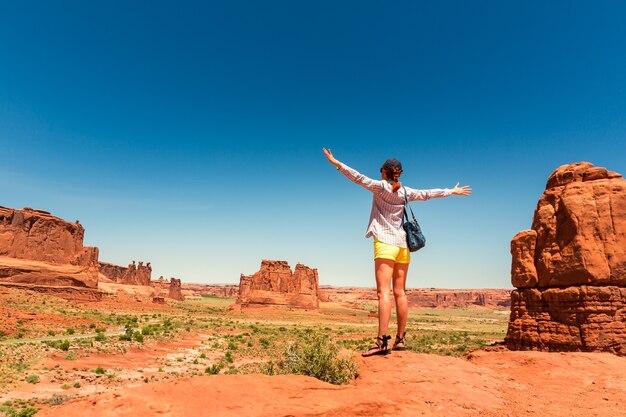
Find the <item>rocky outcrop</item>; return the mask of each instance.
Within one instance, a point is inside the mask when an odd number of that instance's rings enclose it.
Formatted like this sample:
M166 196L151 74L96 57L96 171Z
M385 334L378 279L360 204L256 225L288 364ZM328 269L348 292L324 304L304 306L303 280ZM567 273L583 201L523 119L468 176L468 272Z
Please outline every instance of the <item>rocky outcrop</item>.
M70 223L45 211L26 208L21 210L0 207L0 283L4 285L30 286L33 290L48 286L51 293L59 294L63 292L62 288L71 287L82 289L87 292L98 289L98 249L94 247L83 247L84 229L78 221ZM89 299L99 298L97 292L83 297ZM67 291L76 294L78 290Z
M184 301L185 297L182 293L182 287L181 280L176 278L171 278L168 280L161 276L156 280L152 280L150 284L153 290L153 297L165 298L165 297L179 301Z
M585 162L561 166L549 177L546 188L537 205L531 229L517 234L511 242L512 266L511 272L512 282L517 289L512 292L511 316L506 341L509 349L526 350L574 351L607 351L626 356L626 181L621 175Z
M150 286L151 278L152 269L150 261L146 265L141 261L137 264L133 259L132 263L125 267L103 262L99 262L99 272L112 281L120 284Z
M257 273L247 276L242 274L240 278L239 293L236 302L243 307L262 306L281 306L306 309L319 309L319 303L318 295L319 283L317 269L313 269L301 264L297 264L293 274L290 267L286 261L262 260L261 267Z
M168 297L175 300L180 301L184 301L184 296L182 295L181 288L181 280L176 278L171 278L168 293Z

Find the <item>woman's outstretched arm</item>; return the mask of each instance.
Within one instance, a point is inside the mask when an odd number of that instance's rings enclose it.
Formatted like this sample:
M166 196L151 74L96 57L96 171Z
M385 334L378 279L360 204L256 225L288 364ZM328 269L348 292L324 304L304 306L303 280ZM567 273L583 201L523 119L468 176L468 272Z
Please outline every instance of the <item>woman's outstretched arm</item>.
M407 193L407 197L409 201L426 200L433 198L440 198L447 197L451 195L456 195L467 196L471 194L472 190L469 186L460 187L458 182L453 189L441 189L419 190L406 187Z
M327 158L330 163L337 167L338 170L351 181L373 192L382 188L382 181L377 181L370 178L364 175L342 163L334 157L330 149L323 148L323 152Z

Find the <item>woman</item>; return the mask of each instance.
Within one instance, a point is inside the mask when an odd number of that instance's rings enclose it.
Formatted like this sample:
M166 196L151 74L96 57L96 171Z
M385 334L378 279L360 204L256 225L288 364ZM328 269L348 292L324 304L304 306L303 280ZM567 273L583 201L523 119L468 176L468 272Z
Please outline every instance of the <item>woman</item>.
M459 187L459 183L451 189L418 190L403 186L399 181L402 171L401 162L395 159L388 159L381 168L382 181L370 179L337 160L329 149L322 149L329 162L351 181L373 192L373 202L366 237L374 236L374 250L375 272L378 300L378 335L374 346L362 354L364 356L385 355L394 350L404 350L405 331L408 314L408 307L405 291L406 278L410 261L410 253L407 247L405 232L402 227L405 199L405 192L408 201L424 200L458 195L466 196L471 194L471 188L467 186ZM397 316L397 332L392 349L387 346L391 337L388 332L391 309L389 289L392 284Z

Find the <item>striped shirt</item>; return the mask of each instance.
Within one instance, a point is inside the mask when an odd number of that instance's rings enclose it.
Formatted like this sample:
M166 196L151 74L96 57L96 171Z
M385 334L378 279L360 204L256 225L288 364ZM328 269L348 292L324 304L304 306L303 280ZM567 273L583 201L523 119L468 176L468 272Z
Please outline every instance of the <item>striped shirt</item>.
M373 180L342 163L338 170L351 181L367 189L373 193L373 199L369 223L365 236L367 238L373 236L381 242L398 247L407 248L406 234L402 226L405 189L408 201L427 200L433 198L449 197L452 193L452 189L446 189L417 190L409 187L401 187L397 193L392 192L393 181L381 180Z

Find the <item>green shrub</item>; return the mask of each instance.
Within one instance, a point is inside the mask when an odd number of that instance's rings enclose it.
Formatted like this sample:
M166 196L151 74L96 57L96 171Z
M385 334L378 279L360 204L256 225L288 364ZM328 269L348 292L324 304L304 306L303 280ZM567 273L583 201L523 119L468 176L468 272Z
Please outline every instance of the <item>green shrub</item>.
M133 335L133 337L137 342L142 343L144 342L144 337L142 333L138 331L135 331Z
M212 375L219 374L223 366L224 365L218 364L214 364L204 370L206 374Z
M70 344L69 340L64 340L59 344L59 348L64 351L68 351L70 346Z
M122 341L131 341L132 339L132 333L130 334L124 334L119 336L119 340Z
M105 336L104 332L97 332L96 336L95 336L94 340L100 342L104 342L106 340L106 336Z
M7 417L31 417L35 415L39 410L35 408L31 407L21 408L23 409L18 410L9 407L9 408L0 411L3 411Z
M94 371L94 373L99 374L97 375L101 375L105 374L106 370L101 367L97 367Z
M267 374L297 374L311 376L329 383L339 385L348 383L358 375L357 365L352 360L339 358L338 353L339 349L337 345L322 334L317 334L308 332L303 339L289 345L284 352L282 359L275 363L269 362L262 371Z
M35 374L31 374L26 377L26 382L33 384L36 384L40 382L40 378L39 376Z
M76 331L72 328L68 328L67 330L66 328L66 333L69 335L73 335L75 332Z

